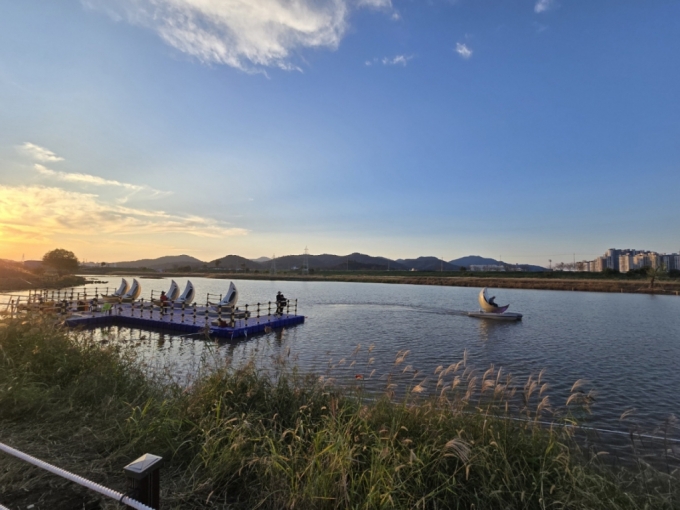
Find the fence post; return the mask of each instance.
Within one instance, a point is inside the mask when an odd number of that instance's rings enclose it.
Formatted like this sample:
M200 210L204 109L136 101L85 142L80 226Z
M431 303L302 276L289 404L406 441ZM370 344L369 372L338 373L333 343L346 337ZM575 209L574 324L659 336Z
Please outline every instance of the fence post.
M181 318L181 322L184 323L185 317L185 302L183 302L182 305Z
M290 313L290 299L286 300L286 315L288 316Z
M259 326L260 320L260 304L258 301L257 306L257 323Z
M152 454L145 454L123 468L128 481L128 492L131 497L143 504L155 509L160 509L160 469L163 463L163 458Z
M295 299L295 308L294 315L298 316L297 315L297 301L299 300Z
M193 323L195 326L196 322L196 304L194 301L193 306Z
M244 327L247 327L248 323L248 306L246 303L245 307L244 318Z

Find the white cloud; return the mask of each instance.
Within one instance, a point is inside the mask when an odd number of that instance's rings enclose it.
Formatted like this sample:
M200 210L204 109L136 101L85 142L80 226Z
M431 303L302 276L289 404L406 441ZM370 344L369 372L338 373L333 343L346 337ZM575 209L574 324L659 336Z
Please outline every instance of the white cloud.
M460 42L456 44L456 48L455 50L461 57L465 59L469 59L472 56L473 52L466 44Z
M391 0L133 0L81 0L86 6L104 11L113 17L122 17L131 23L152 29L169 45L206 63L224 64L248 71L253 71L266 67L277 67L290 70L298 68L292 63L294 53L301 48L337 48L348 27L348 16L353 8L372 8L392 11Z
M35 164L34 167L41 175L63 181L80 183L98 186L111 186L122 187L129 190L138 191L144 189L143 186L120 182L115 180L110 180L100 177L92 175L80 173L71 173L56 171L48 168L40 164Z
M145 198L156 198L172 194L172 192L162 191L154 189L145 185L139 185L112 180L89 174L79 173L72 173L57 171L48 168L43 165L35 163L34 167L42 176L56 180L94 186L105 186L118 187L135 193L145 191Z
M357 5L361 7L362 6L377 8L391 8L392 4L391 0L358 0Z
M398 55L393 57L384 57L382 60L383 65L399 65L406 66L409 61L414 57L412 56L402 55Z
M128 207L103 201L97 195L68 191L59 188L36 186L10 186L0 185L0 236L5 235L9 237L41 241L57 235L88 236L132 234L188 234L199 237L220 238L227 236L247 235L248 231L241 228L235 228L214 219L191 215L170 214L162 211L150 210Z
M534 9L536 13L541 13L546 11L554 7L556 3L555 0L537 0L536 5L535 3Z
M172 194L171 192L166 192L154 189L145 185L140 185L122 182L115 180L106 179L95 175L80 173L72 173L53 170L39 163L34 163L34 169L42 176L51 179L68 182L94 186L108 186L121 188L133 192L122 200L124 203L131 195L138 192L145 191L144 198L155 198ZM28 142L16 147L22 152L26 154L33 159L42 162L57 162L64 161L64 158L56 156L56 154L47 149Z
M397 65L406 66L410 60L411 60L415 57L412 55L397 55L393 57L384 57L380 59L376 57L371 60L366 60L365 65L370 67L374 65L381 64L387 66L392 66Z
M53 152L47 149L31 143L25 141L25 143L17 147L19 150L33 159L38 161L45 162L55 162L62 161L65 159L58 156Z

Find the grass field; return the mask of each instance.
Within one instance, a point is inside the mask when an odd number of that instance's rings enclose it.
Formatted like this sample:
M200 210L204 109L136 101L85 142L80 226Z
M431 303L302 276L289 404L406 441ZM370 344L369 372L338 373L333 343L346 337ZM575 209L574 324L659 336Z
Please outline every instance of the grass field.
M662 474L641 463L617 472L601 464L597 455L579 449L565 426L543 427L537 421L572 422L588 409L589 397L576 383L568 403L552 404L540 373L526 381L516 381L500 370L473 371L464 360L429 374L419 374L406 383L403 374L409 353L398 352L381 395L365 395L360 378L354 388L339 388L327 379L298 372L285 357L274 359L266 370L251 362L235 367L229 362L206 359L189 384L173 382L171 368L149 377L136 360L134 346L125 348L109 343L95 343L90 336L73 335L38 318L5 322L0 325L0 441L117 490L124 490L121 468L142 453L161 454L167 461L162 477L164 509L220 508L249 509L423 508L530 509L661 509L680 508L677 474ZM34 509L119 508L69 483L0 454L0 504L16 509L34 505ZM370 378L371 348L359 347L348 358ZM425 388L436 389L434 397L423 397Z

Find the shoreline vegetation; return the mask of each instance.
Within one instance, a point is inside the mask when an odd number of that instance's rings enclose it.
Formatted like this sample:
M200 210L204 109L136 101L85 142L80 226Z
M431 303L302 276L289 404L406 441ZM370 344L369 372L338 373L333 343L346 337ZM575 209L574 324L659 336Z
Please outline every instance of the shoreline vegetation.
M358 347L350 357L354 370L360 373L353 386L342 387L325 378L299 372L284 352L263 368L253 360L237 366L222 358L205 359L190 381L177 381L170 366L153 371L136 361L133 341L124 345L87 334L69 332L45 318L32 316L0 322L0 441L116 490L126 490L121 467L145 452L162 455L166 462L161 475L163 509L231 508L235 509L444 508L518 508L680 509L680 487L676 472L663 474L641 461L623 469L606 466L598 452L580 449L566 427L538 424L548 418L559 424L574 423L588 409L589 395L577 381L566 404L552 408L541 374L520 382L493 366L483 373L468 366L465 356L456 364L439 368L433 373L404 378L408 352L398 352L382 394L366 395L362 389L362 379L371 377L371 347ZM0 503L13 508L118 508L116 503L99 500L97 495L0 453ZM425 397L424 388L435 389L435 396Z
M191 271L193 272L169 271L162 273L131 269L108 270L104 272L82 272L90 276L139 274L143 277L155 276L160 277L202 277L222 279L236 279L291 281L320 281L425 285L468 287L485 287L519 289L621 293L636 293L670 295L680 295L680 278L657 279L652 289L649 279L641 276L631 277L624 275L602 275L595 273L563 273L559 272L541 273L500 273L420 272L416 273L408 272L386 271L358 272L326 272L318 271L312 274L305 275L294 272L279 272L275 274L252 272L231 272L225 271L213 272Z
M25 278L23 277L0 277L0 293L31 290L48 289L60 289L80 286L87 283L87 279L81 276L70 275L65 276L50 278L30 276Z
M0 293L38 289L57 289L78 286L85 284L86 280L84 277L71 274L61 274L41 272L37 273L24 269L20 263L12 263L4 261L0 261Z

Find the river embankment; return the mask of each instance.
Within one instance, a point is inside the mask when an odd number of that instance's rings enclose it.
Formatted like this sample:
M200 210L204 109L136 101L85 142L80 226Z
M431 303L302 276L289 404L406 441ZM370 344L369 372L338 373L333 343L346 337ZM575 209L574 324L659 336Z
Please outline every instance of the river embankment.
M300 372L282 356L266 371L252 363L207 362L191 381L179 384L166 377L155 377L135 360L135 349L68 333L37 317L0 323L0 441L118 491L126 491L121 467L143 453L163 455L162 502L166 509L241 508L527 508L676 508L680 492L678 476L664 474L643 463L630 468L616 469L601 462L602 455L578 447L565 427L540 425L545 418L573 424L589 404L586 396L574 385L571 410L559 417L551 413L546 388L539 375L522 384L491 368L483 374L470 372L464 361L437 369L424 380L414 380L400 397L395 397L395 379L386 378L383 394L365 395L360 378L353 387L339 387L315 375ZM0 502L11 507L98 508L103 504L94 494L0 453ZM438 396L422 397L422 387L440 380ZM392 372L402 373L408 353L400 352ZM507 403L517 402L516 391L524 404L519 410ZM354 356L371 356L365 349Z
M421 276L354 274L312 274L308 275L290 274L265 274L237 272L233 273L175 273L169 272L162 275L169 277L177 276L186 277L199 276L208 278L289 281L378 283L393 284L444 286L460 287L524 289L566 291L574 291L674 295L680 295L680 280L659 280L651 287L647 279L606 279L531 277L473 276L441 276L433 275Z

